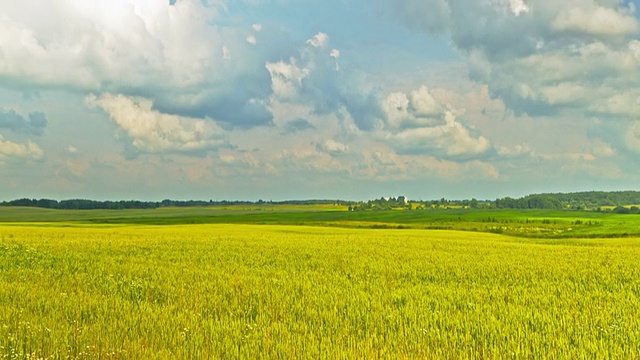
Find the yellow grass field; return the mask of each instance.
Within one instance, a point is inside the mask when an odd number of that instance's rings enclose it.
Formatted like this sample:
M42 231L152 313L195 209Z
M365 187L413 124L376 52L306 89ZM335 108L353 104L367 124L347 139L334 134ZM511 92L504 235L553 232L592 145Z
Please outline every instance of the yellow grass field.
M59 224L7 224L0 226L0 358L9 359L114 359L345 358L543 358L587 358L638 359L640 350L640 239L541 240L513 238L501 235L451 231L351 229L270 225L80 226Z

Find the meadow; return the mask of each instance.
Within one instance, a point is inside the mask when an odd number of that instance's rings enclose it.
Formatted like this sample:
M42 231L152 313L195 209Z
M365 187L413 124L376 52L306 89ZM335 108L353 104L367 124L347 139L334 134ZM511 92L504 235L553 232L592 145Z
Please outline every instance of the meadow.
M361 218L342 227L326 226L327 218L307 213L306 221L315 225L275 224L298 211L287 210L288 216L269 214L270 210L222 209L228 217L244 216L247 223L204 223L205 213L183 217L188 221L203 220L195 224L175 224L177 211L165 217L164 225L146 225L153 217L136 217L131 213L79 213L75 222L62 222L70 213L14 213L14 221L0 225L0 354L7 359L66 358L76 359L189 358L330 358L636 358L640 357L640 238L633 237L598 239L566 238L553 239L527 238L483 232L423 229L372 228L376 223L396 226L397 222ZM493 224L521 224L513 215ZM253 213L263 214L258 222L250 218ZM418 227L418 222L405 221L406 227ZM599 218L599 224L618 221ZM488 215L479 213L477 225ZM24 222L27 217L40 217L32 222ZM441 224L456 222L452 216ZM358 222L369 226L358 229Z

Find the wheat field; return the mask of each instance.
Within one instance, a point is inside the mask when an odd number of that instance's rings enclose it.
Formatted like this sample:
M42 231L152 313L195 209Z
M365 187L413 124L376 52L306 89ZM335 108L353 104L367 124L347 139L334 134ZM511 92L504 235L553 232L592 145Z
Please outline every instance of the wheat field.
M640 239L540 240L515 238L497 234L428 230L382 230L273 225L220 225L110 226L35 223L0 225L0 353L4 359L117 359L340 358L549 358L639 358L640 349Z

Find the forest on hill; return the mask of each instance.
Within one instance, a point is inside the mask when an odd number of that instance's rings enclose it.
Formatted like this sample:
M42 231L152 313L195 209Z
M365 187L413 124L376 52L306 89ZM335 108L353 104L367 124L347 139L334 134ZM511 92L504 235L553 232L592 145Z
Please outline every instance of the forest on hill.
M589 192L584 192L545 194L535 194L516 199L508 197L494 200L494 206L497 208L533 209L564 209L587 210L602 210L603 207L618 207L623 208L624 206L640 204L640 191L591 191Z

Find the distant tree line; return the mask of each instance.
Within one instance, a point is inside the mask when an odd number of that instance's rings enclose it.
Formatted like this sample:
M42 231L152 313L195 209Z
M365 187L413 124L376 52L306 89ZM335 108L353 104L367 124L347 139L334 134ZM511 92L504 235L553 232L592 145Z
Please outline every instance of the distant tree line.
M410 200L404 196L381 198L364 202L358 202L338 200L320 200L254 201L174 200L166 199L159 202L130 200L112 201L100 201L84 199L59 200L45 199L30 199L26 198L1 202L0 206L17 206L56 209L88 210L95 209L151 209L163 207L194 207L244 205L318 205L331 204L345 206L351 211L383 210L398 209L412 210L464 208L531 209L562 209L585 210L602 210L606 207L617 213L640 213L639 207L630 205L640 205L640 191L621 191L613 192L593 191L589 192L532 194L519 198L512 198L508 197L492 200L451 200L443 198L436 200Z
M583 210L595 210L602 211L605 207L616 213L640 213L640 191L620 191L614 192L592 191L589 192L532 194L519 198L504 197L493 200L478 200L474 198L470 200L450 200L443 198L439 200L409 200L403 196L378 199L355 203L350 205L350 210L356 211L369 210L384 210L405 208L409 210L432 209L469 208L522 209L560 209Z
M58 209L86 210L99 209L149 209L159 207L159 203L132 200L112 201L99 201L83 199L73 199L60 201L49 199L30 199L24 198L1 203L0 205L5 206L39 207L41 208Z
M602 207L609 207L613 206L622 208L626 205L633 205L640 204L640 192L636 191L617 191L613 192L595 191L589 192L562 193L548 194L535 194L516 199L510 198L509 197L496 199L493 205L497 208L528 209L563 209L586 210L601 210ZM620 212L625 210L615 208L614 211Z
M35 207L53 209L80 210L88 210L103 209L110 210L133 209L153 209L163 207L193 207L216 206L247 205L280 204L310 205L317 204L333 204L344 205L349 202L331 200L295 200L275 202L259 200L255 202L249 201L230 201L226 200L218 201L210 200L206 201L200 200L174 200L166 199L159 202L149 201L128 200L112 201L100 201L84 199L57 200L49 199L33 199L24 198L0 203L0 206L8 206Z

